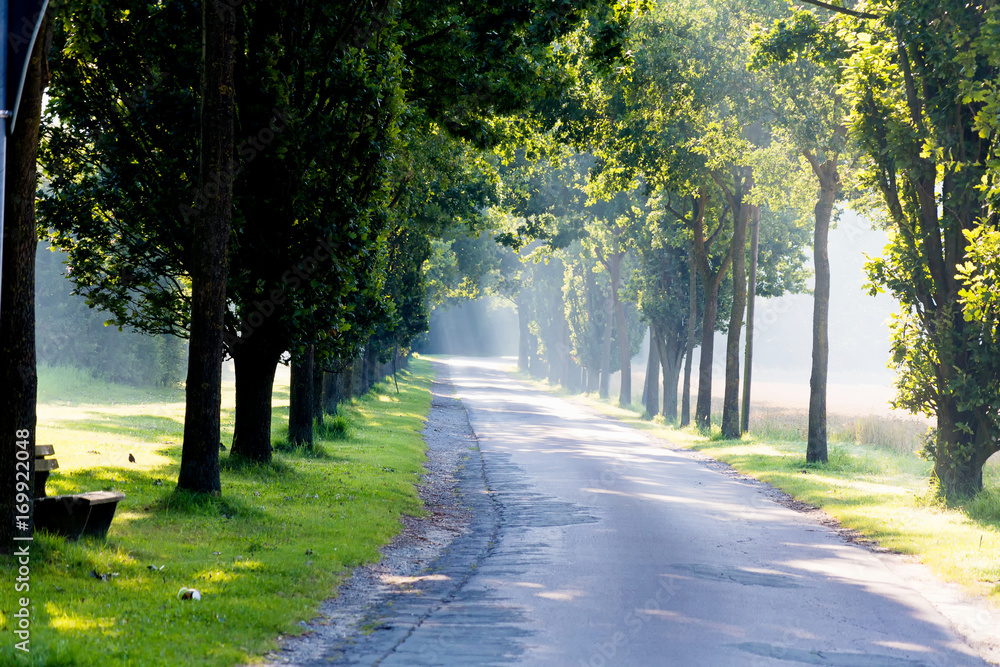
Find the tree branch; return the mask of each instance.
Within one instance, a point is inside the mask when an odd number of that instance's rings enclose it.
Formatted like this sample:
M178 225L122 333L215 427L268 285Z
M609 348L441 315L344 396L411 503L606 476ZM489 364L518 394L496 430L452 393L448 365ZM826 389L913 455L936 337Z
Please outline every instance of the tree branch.
M875 19L880 18L882 16L865 12L861 12L823 2L820 0L800 0L803 2L825 9L857 18L866 19Z

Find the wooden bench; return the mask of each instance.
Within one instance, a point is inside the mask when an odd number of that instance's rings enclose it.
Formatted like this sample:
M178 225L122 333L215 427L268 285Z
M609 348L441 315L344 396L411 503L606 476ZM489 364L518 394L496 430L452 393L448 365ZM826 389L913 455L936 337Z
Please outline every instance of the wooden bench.
M106 536L114 516L118 502L125 498L124 494L105 491L94 491L85 493L39 498L34 501L34 520L36 529L44 529L72 540L85 536L102 538Z
M34 498L42 498L46 497L45 485L51 471L58 469L58 459L46 457L54 457L54 447L51 445L35 445L35 465Z
M50 445L35 445L35 477L34 524L36 529L44 529L72 540L76 540L84 536L102 538L106 536L112 522L118 502L125 498L124 494L106 491L98 491L49 497L46 494L45 485L51 471L58 469L58 461L54 457L54 447Z

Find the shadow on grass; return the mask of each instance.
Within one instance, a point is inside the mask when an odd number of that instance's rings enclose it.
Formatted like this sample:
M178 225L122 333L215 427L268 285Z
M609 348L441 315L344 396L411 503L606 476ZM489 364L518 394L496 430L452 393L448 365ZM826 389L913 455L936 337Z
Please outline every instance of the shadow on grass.
M175 488L171 493L165 495L151 505L152 510L165 514L180 514L185 516L228 519L236 517L247 519L260 519L266 514L237 498L196 493Z
M220 470L225 473L236 475L244 479L251 479L262 482L271 482L297 475L295 469L279 459L274 459L266 463L257 462L243 457L230 455L220 458Z

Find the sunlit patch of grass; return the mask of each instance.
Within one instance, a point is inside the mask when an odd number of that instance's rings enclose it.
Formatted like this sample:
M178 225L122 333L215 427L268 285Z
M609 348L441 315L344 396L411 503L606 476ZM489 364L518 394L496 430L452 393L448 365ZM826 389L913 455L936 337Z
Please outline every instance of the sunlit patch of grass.
M31 547L32 654L16 657L12 641L0 647L0 663L35 665L239 665L276 647L276 636L301 633L298 622L312 617L321 601L332 594L348 568L379 558L378 548L401 530L401 515L423 513L414 487L423 472L424 444L420 434L430 405L431 365L418 359L398 375L400 394L386 390L341 407L352 428L342 439L319 439L314 453L278 453L270 466L240 464L221 454L223 495L212 499L176 491L183 417L183 394L166 395L165 401L99 402L100 388L95 381L79 390L87 402L74 402L72 393L56 392L59 402L40 405L39 441L53 443L61 466L48 483L49 494L108 488L126 493L106 540L72 542L40 532ZM287 388L279 375L274 425L287 430ZM12 585L0 592L0 625L9 625L16 594ZM231 435L233 389L230 383L224 397L225 427ZM200 589L202 601L179 600L176 593L183 587ZM7 582L14 580L10 558L0 561ZM112 386L107 393L115 399L126 393ZM127 452L134 452L136 463L128 463Z

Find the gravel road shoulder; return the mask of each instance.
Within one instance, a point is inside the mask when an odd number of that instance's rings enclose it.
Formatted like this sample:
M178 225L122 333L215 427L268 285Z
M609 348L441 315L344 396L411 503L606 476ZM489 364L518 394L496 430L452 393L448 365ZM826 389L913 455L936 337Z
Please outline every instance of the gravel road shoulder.
M498 510L486 490L481 454L465 409L455 395L446 364L434 364L438 375L432 386L432 407L423 433L427 446L426 472L419 489L427 515L420 517L404 517L404 530L384 549L380 562L357 568L339 589L337 596L324 602L317 618L302 624L306 632L298 637L282 638L282 648L264 657L269 665L367 665L376 663L404 641L419 623L456 593L474 568L488 553L499 526Z

